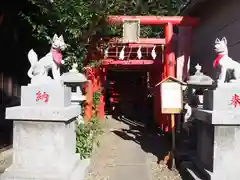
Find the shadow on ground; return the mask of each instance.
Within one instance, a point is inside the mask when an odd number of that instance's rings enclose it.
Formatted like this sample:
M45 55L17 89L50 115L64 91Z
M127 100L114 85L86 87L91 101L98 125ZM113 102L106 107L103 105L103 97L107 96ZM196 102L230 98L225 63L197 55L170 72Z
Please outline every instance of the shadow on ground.
M162 162L166 157L172 149L172 139L170 134L166 134L161 131L160 129L156 128L157 126L153 123L145 122L144 124L144 121L140 122L139 121L126 118L123 116L118 116L118 118L115 117L115 119L124 123L128 125L130 127L128 128L115 130L111 131L116 135L120 137L125 140L132 141L133 141L141 146L142 150L153 155L155 157L154 161L161 165L164 162ZM181 179L185 180L189 180L189 175L184 171L180 167L180 165L181 161L177 160L176 163L176 167L179 173L180 173ZM168 168L171 169L172 165L172 161L168 158Z
M129 125L129 128L127 129L113 130L112 132L123 139L133 141L141 146L142 150L143 150L147 153L152 153L156 158L157 156L157 160L158 164L161 160L164 160L164 158L171 150L171 138L167 135L161 132L160 131L160 130L149 124L147 125L143 123L140 123L136 121L127 119L127 118L122 117L117 119L118 120L123 122Z

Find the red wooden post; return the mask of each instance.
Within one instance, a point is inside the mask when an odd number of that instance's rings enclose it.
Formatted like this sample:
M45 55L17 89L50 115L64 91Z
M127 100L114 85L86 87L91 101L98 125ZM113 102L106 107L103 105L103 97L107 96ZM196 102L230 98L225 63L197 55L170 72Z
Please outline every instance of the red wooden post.
M99 76L97 69L96 68L92 68L93 75L92 78L92 82L93 90L92 91L94 92L98 90L99 89L98 78L98 74Z
M105 96L100 96L100 100L98 110L98 114L97 115L100 120L103 120L104 118L104 113L105 115L104 110L105 106L104 97Z
M175 77L175 63L176 65L175 59L175 55L173 49L173 36L174 38L173 31L173 24L169 22L165 25L164 31L165 33L165 40L164 59L164 66L163 70L162 79L166 78L169 76ZM157 112L158 116L156 117L158 122L158 125L166 132L170 131L169 130L170 124L169 115L163 114L161 112ZM156 98L159 100L157 101L158 105L156 104L154 105L158 107L160 105L161 107L161 98L160 91L157 91L157 93L160 93L154 98ZM161 82L161 79L160 80Z
M92 112L93 100L93 91L92 82L90 79L87 85L86 92L86 99L84 109L84 120L87 121L91 120L92 116Z
M98 70L100 70L99 74L100 76L100 84L99 88L102 88L101 92L102 94L100 98L100 101L98 107L98 113L97 115L99 119L103 120L104 118L105 110L104 112L105 108L105 102L104 100L105 96L106 76L107 72L106 68L102 67L104 68Z
M94 74L93 69L90 67L85 67L87 79L88 79L88 84L86 86L86 100L84 106L84 119L86 122L90 120L91 120L92 116L93 97L93 94L94 90L93 92L94 86L93 88Z
M167 74L167 76L170 76L175 77L175 63L176 63L175 61L172 42L173 42L173 24L171 23L167 23L167 25L165 25L165 35L166 47L164 52L165 54L165 63Z

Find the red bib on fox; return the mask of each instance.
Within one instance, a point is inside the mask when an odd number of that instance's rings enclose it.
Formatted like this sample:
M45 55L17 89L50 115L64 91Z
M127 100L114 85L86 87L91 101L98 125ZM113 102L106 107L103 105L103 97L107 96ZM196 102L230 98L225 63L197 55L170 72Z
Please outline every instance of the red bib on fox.
M62 54L60 50L56 49L52 49L52 53L54 61L58 64L61 64L63 54L62 56Z
M217 56L213 63L213 66L215 69L224 55L221 54Z

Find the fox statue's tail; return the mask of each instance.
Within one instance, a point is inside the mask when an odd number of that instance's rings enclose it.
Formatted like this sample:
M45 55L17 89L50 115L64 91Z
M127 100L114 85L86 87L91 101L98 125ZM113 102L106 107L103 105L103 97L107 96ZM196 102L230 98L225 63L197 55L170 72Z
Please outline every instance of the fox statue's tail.
M34 66L38 61L38 57L36 53L33 49L31 49L28 54L28 58L31 65L32 66Z
M38 57L36 53L33 49L31 49L28 54L28 59L31 65L31 66L28 72L28 75L31 79L33 76L33 68L36 64L38 61Z

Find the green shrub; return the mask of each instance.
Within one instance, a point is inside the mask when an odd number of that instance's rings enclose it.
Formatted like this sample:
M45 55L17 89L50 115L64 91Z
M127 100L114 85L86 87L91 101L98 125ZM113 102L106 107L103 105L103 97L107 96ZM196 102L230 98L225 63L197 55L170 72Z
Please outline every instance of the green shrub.
M91 121L85 124L83 123L78 124L76 130L76 152L80 154L80 158L83 159L90 158L95 145L99 146L99 142L97 138L103 131L102 130L100 122L96 117L93 117Z

